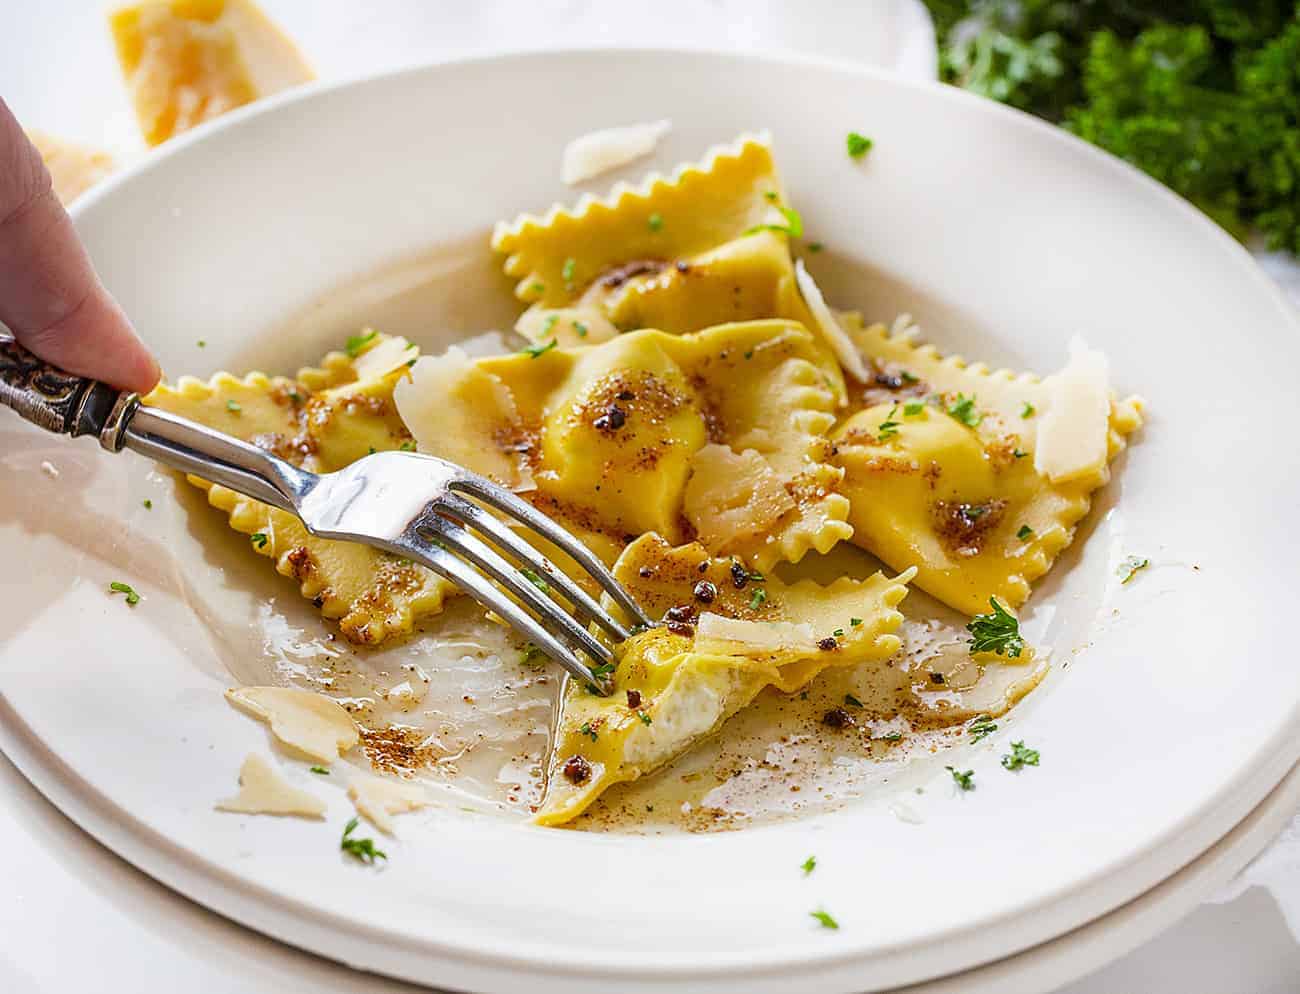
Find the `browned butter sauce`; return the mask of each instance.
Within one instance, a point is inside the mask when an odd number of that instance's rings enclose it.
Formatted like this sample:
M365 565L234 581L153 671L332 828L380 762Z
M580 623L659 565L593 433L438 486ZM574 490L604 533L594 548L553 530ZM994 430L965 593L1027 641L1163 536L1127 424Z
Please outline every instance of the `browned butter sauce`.
M352 647L282 578L274 575L196 494L183 499L194 530L234 583L249 584L245 611L217 611L196 599L194 603L237 680L247 683L287 683L324 692L342 701L362 726L364 758L378 771L427 781L446 804L524 819L540 799L553 717L563 681L558 667L528 656L519 640L462 599L450 603L444 615L424 620L413 635L371 650ZM999 713L1035 686L1047 669L1043 653L1033 664L981 665L967 651L963 619L914 589L904 603L903 650L890 661L828 671L801 694L767 692L714 736L651 778L610 790L575 826L586 830L659 832L731 829L824 811L879 790L897 790L933 754L964 737L964 723L978 714ZM406 336L429 354L492 329L509 331L519 310L483 232L375 271L332 291L266 333L231 363L237 371L290 372L315 360L364 326ZM868 554L844 544L829 555L778 570L789 579L807 575L824 582L842 574L866 576L881 566ZM854 267L839 259L835 282L850 284ZM873 285L864 269L861 286Z

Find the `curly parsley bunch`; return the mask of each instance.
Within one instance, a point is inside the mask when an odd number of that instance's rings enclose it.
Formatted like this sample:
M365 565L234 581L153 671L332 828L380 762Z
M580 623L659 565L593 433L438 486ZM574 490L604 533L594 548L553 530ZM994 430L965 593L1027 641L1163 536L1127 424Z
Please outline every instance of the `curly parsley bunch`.
M1293 0L1169 0L1147 3L1136 0L930 0L941 42L943 71L946 80L1051 120L1134 164L1186 197L1238 237L1258 229L1272 246L1300 254L1300 5Z

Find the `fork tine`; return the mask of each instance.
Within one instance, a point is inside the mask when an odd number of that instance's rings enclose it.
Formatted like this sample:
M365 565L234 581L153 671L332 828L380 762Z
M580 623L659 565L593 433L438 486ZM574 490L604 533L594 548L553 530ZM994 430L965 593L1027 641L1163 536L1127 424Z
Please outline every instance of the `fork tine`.
M450 581L485 608L497 614L513 628L527 636L529 640L574 677L594 687L603 695L608 695L612 689L608 676L596 676L571 647L562 641L470 564L449 551L428 548L422 541L413 540L402 543L402 553L416 560Z
M450 515L463 524L486 534L493 544L507 551L530 568L545 576L547 580L562 596L573 604L576 612L596 622L612 638L621 642L629 637L629 632L570 577L530 544L521 538L507 525L478 505L455 494L448 494L434 503L435 508Z
M613 663L613 653L556 602L524 576L518 568L503 558L490 547L454 521L447 518L431 516L422 521L418 527L431 532L450 550L459 554L500 584L538 615L542 626L566 638L571 647L574 643L599 663Z
M543 535L583 567L630 617L634 624L649 627L654 625L635 601L594 553L573 536L539 511L507 490L471 473L449 481L447 487L479 498Z

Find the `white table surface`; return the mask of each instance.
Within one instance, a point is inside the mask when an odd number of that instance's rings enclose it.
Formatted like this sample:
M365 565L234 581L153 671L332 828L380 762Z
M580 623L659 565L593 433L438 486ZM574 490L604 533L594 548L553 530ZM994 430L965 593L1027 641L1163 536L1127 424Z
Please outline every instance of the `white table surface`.
M0 756L0 836L6 852L0 877L0 992L54 994L132 991L136 994L254 994L411 991L415 988L338 967L246 930L159 886L91 839L44 799ZM796 6L725 0L660 0L654 20L637 19L643 4L486 0L474 4L393 0L363 4L333 0L263 0L263 4L298 41L323 77L346 76L493 47L526 47L560 35L568 41L754 47L793 47L899 63L913 71L928 57L908 42L925 33L905 3L874 2L847 11L832 0L808 0ZM110 148L127 160L139 150L97 0L9 0L0 19L0 91L26 125ZM1300 990L1300 949L1270 893L1254 886L1227 904L1206 905L1142 948L1061 992L1065 994L1294 994ZM1300 267L1281 259L1268 261L1274 275L1300 293ZM834 16L836 30L821 28Z

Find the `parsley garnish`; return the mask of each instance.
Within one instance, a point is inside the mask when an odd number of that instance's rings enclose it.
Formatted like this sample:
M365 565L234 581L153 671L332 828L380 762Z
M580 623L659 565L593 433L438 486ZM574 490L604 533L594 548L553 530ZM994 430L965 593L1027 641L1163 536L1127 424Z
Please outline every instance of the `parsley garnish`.
M785 220L786 224L758 224L744 231L744 235L750 235L764 230L782 233L795 238L801 237L803 233L803 225L801 215L792 208L776 205L776 209L781 213Z
M974 774L973 770L960 771L951 766L944 767L949 771L954 781L962 791L970 791L975 789L975 785L973 781Z
M980 424L983 418L983 414L976 411L975 406L976 399L973 395L969 397L959 393L955 402L950 406L946 408L946 412L954 419L970 428L975 428Z
M648 226L650 231L655 232L661 231L664 223L662 215L656 212L651 214L648 219Z
M577 321L573 321L572 325L578 337L586 337L588 333L588 328L584 323Z
M227 399L225 406L227 410L233 413L240 413L242 410L242 405L234 399Z
M776 191L765 191L763 195L770 202L776 202L779 196Z
M971 736L972 743L976 743L998 730L998 725L988 715L981 715L971 720L967 727L967 731Z
M824 247L824 244L820 242L812 242L807 244L807 250L811 253L817 253L823 251Z
M533 344L526 347L521 350L521 354L525 354L535 359L558 346L558 338L553 338L545 344Z
M903 412L905 416L910 417L917 416L924 412L925 405L923 401L910 401L904 404Z
M250 542L260 549L265 547L268 541L268 536L262 532L258 532L250 535Z
M856 159L860 159L872 148L873 144L872 140L856 132L849 132L846 139L847 152L850 157Z
M863 706L862 702L853 695L848 693L844 694L844 703L850 706L858 708L862 708Z
M1032 416L1036 413L1036 409L1033 404L1025 401L1020 416L1022 419L1026 419Z
M919 382L919 378L907 370L901 370L899 375L903 382L909 384L914 384Z
M310 772L314 774L323 775L330 775L330 772L326 767L315 765L310 768Z
M592 668L593 675L597 677L602 677L615 671L616 664L612 662L604 662Z
M890 742L895 742L900 741L903 737L903 733L894 731L886 734L877 738L881 741Z
M1122 584L1127 584L1134 576L1137 572L1149 566L1149 559L1128 556L1121 564L1117 572Z
M885 420L878 425L877 436L877 441L883 441L898 435L899 422L893 420L898 410L898 405L895 404L891 409Z
M642 723L648 726L652 723L652 718L646 711L638 711L637 713Z
M832 631L832 636L839 638L844 637L844 628L837 628Z
M749 603L750 610L758 610L764 604L767 599L767 594L764 588L757 587L752 591Z
M409 439L402 442L399 446L399 451L416 451L416 443L412 440Z
M351 336L346 340L345 347L346 354L355 359L377 335L377 331L370 329L366 329L361 335Z
M1022 525L1016 534L1018 539L1023 540L1030 538L1035 534L1033 529L1027 525Z
M151 499L144 499L142 503L145 509L152 509L153 503Z
M801 868L805 876L806 876L812 873L816 866L816 857L811 855L801 864Z
M1020 459L1026 457L1028 453L1017 448L1014 448L1012 454L1015 459Z
M542 576L532 569L524 568L520 570L523 577L543 593L550 593L550 587L548 583Z
M821 909L810 912L810 916L817 920L823 928L836 930L840 927L837 922L829 913Z
M551 313L544 322L543 333L545 335L551 334L554 327L559 318L559 314Z
M547 658L544 650L532 643L527 643L524 648L521 664L526 665L533 666L540 665L533 662L536 657Z
M205 340L199 339L196 344L199 348L205 348L207 344Z
M969 641L971 653L990 652L1011 658L1019 658L1024 648L1024 642L1020 635L1018 620L1007 612L994 598L990 598L991 613L975 616L966 627L973 637Z
M388 860L387 854L375 847L374 840L370 838L360 839L352 838L351 834L357 827L359 823L358 818L354 817L346 824L340 843L340 848L364 863L373 864L376 859Z
M1027 766L1039 766L1040 754L1038 750L1026 748L1023 740L1011 744L1012 752L1003 756L1001 760L1002 766L1010 771L1015 771Z
M860 626L862 623L862 618L850 617L850 625L854 627Z
M562 267L561 274L567 288L572 288L572 283L576 267L576 260L570 257L565 260Z
M109 585L110 592L115 593L123 593L127 604L134 607L141 599L139 594L128 584L118 581L112 581Z
M598 739L598 734L591 726L589 722L585 722L579 730L580 734L586 735L595 743Z

